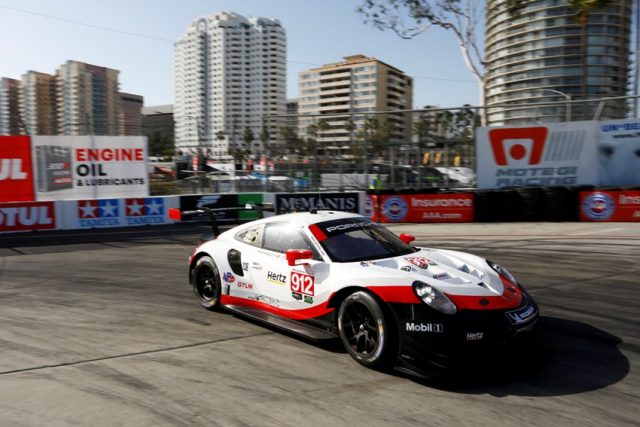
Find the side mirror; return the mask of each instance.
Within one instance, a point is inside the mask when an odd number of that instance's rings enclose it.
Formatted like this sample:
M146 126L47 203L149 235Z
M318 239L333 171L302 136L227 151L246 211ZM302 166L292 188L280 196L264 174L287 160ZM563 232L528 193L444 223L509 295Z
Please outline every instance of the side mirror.
M408 234L407 234L404 233L399 235L400 240L401 240L406 244L408 245L409 244L415 240L415 236Z
M314 256L311 250L290 249L286 251L286 258L289 266L295 266L298 260L310 259Z

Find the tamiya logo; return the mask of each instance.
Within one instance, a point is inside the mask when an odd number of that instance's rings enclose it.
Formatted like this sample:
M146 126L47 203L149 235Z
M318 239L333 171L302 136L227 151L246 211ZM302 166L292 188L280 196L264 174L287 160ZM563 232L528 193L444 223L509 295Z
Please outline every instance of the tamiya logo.
M500 166L505 166L515 161L518 162L526 159L526 163L530 165L534 165L541 162L544 147L548 132L547 127L529 127L525 128L511 128L491 129L489 132L489 137L496 164Z
M235 276L230 272L225 272L223 275L223 279L225 282L232 283L235 281Z
M582 209L585 215L590 219L598 221L608 220L613 214L615 210L615 203L609 195L605 193L596 192L586 197L582 204Z
M391 221L401 221L405 218L407 214L408 208L407 204L404 199L400 197L395 196L386 200L383 206L383 211L385 216Z
M126 216L139 216L160 215L164 215L164 208L163 199L159 198L139 198L135 199L126 199L125 204Z
M161 224L165 222L164 210L164 200L161 198L138 198L134 199L125 199L125 210L127 223L130 225L149 224Z
M78 217L81 219L110 218L117 218L119 215L118 199L110 199L108 200L87 200L78 202Z
M77 202L77 210L79 225L82 227L92 227L115 226L121 225L119 217L119 200L115 199L107 199L103 200L86 200Z

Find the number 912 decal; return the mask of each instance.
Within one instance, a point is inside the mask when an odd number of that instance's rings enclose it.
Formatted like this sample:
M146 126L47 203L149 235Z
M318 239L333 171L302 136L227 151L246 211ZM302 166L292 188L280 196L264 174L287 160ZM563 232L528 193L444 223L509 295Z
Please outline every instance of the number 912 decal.
M292 271L290 279L290 287L293 295L296 297L295 293L296 294L301 295L314 296L314 276L308 275L300 272Z

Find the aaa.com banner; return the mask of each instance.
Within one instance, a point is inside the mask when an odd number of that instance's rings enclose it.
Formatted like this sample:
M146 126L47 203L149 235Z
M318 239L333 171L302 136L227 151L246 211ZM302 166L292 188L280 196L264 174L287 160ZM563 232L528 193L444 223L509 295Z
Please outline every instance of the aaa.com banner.
M0 136L0 202L35 201L49 201L71 199L92 199L114 197L146 197L148 193L148 184L146 168L146 137L77 136Z
M365 206L366 214L374 220L378 221L378 212L380 222L386 223L395 222L405 222L426 223L473 222L473 195L469 193L455 193L453 194L420 194L369 196Z
M593 192L580 192L580 220L585 221L627 222L640 222L640 191L593 191Z

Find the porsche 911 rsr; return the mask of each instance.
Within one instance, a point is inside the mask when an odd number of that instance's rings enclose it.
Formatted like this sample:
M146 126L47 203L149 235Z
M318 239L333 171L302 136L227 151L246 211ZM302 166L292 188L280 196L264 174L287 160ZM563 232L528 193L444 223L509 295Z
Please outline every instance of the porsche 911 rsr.
M412 236L403 234L398 237L384 227L360 215L342 212L320 211L279 215L240 225L198 246L189 258L189 281L200 304L210 310L225 309L315 339L340 339L348 353L360 364L375 368L396 367L423 375L446 374L471 365L476 367L486 358L498 360L534 336L539 313L538 306L511 274L502 266L468 253L411 246Z

